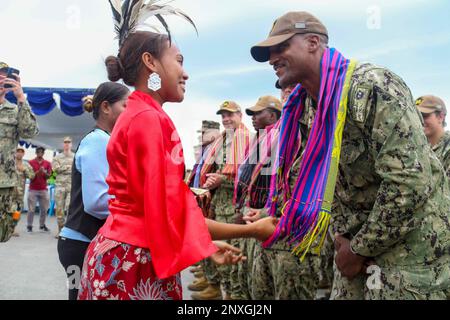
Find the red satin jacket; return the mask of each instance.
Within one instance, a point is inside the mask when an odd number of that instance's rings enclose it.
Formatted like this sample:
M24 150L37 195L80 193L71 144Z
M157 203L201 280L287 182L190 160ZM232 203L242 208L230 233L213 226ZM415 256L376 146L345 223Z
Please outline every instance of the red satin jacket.
M99 232L107 238L140 247L149 249L157 276L162 279L176 274L187 267L213 254L218 248L213 244L201 211L192 192L183 180L185 168L181 142L174 125L162 108L151 96L136 90L129 98L126 110L119 118L112 133L107 149L107 156L110 169L107 181L112 198L109 203L110 215L105 224Z

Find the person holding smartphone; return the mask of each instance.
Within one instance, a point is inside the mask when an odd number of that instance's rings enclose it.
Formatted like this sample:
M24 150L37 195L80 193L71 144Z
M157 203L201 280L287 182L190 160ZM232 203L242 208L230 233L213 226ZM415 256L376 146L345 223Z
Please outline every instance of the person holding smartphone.
M6 242L11 238L16 223L13 218L11 210L14 193L14 188L19 184L15 166L15 151L21 138L30 139L36 136L39 132L37 121L27 101L22 88L18 70L10 68L6 63L0 62L0 242ZM13 103L6 100L6 94L10 92L13 93L18 103Z

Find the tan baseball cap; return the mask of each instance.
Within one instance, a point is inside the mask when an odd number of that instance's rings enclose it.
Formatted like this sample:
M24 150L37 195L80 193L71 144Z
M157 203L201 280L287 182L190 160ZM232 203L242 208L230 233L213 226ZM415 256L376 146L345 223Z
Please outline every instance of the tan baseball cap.
M25 148L21 146L19 146L16 148L16 152L19 151L25 152Z
M241 108L236 102L232 101L225 101L220 107L219 111L216 113L219 115L223 113L225 111L233 113L237 112L241 112Z
M262 96L264 97L260 97L256 104L252 107L247 109L246 110L247 115L251 116L258 112L262 111L266 109L271 109L276 110L281 112L282 110L282 104L280 100L272 96Z
M447 112L445 104L441 98L431 95L427 95L420 97L414 102L421 113L427 114L435 112L444 112L444 114L447 114Z
M267 39L259 43L251 48L251 53L254 59L259 62L265 62L269 60L270 56L269 48L282 43L291 38L297 34L302 34L311 33L320 34L328 37L328 31L321 21L308 12L289 12L275 21Z
M64 140L64 142L72 142L72 141L71 137L65 137Z

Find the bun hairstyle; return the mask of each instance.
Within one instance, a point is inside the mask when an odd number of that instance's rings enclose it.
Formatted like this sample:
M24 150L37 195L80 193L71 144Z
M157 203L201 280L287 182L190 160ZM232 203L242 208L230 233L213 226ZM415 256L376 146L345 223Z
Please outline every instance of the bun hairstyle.
M86 96L83 100L83 106L86 112L93 113L94 120L98 120L100 113L100 107L102 103L106 101L111 105L115 103L124 99L129 93L129 89L124 85L112 82L105 82L100 85L96 90L94 96Z
M92 113L94 108L93 107L93 97L94 96L90 95L88 96L87 96L82 99L83 105L84 110L89 113Z
M116 82L122 79L127 86L135 86L140 73L144 65L142 61L142 55L145 53L150 53L155 59L160 59L164 51L170 44L169 38L167 35L144 31L138 31L128 35L121 48L118 56L109 56L105 61L108 74L108 79L113 82Z

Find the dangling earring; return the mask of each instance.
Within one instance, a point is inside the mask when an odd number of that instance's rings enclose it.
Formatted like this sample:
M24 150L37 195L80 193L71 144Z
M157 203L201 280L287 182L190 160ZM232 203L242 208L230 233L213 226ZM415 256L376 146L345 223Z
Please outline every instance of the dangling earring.
M161 89L161 79L158 73L155 72L151 74L148 81L148 88L155 92Z

